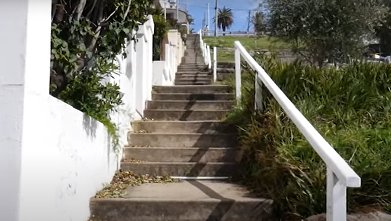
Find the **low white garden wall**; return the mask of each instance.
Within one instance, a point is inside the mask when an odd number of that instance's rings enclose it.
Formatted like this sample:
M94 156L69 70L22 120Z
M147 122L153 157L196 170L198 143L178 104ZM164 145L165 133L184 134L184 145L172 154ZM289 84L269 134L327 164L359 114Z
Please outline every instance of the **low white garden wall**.
M48 95L46 98L38 97L31 99L31 105L39 105L40 113L27 113L24 127L25 133L22 155L19 220L28 221L36 220L45 221L53 220L60 221L85 221L89 216L89 199L111 179L114 173L118 168L119 157L116 153L109 135L104 125L59 100Z

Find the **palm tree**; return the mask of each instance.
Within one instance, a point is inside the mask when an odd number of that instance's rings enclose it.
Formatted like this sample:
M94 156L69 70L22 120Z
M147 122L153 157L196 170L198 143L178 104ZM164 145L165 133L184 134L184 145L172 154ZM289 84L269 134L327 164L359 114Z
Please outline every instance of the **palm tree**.
M233 14L231 9L227 8L224 5L223 9L219 9L218 12L218 19L217 23L220 30L221 28L223 32L223 35L225 35L225 32L227 28L228 30L233 23Z

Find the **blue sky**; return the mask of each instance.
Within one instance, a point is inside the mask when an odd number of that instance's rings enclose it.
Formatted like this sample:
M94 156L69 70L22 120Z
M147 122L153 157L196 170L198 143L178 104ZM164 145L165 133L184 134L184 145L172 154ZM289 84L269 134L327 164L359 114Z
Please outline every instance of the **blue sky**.
M233 13L234 19L234 23L229 31L247 31L248 15L248 11L256 8L258 4L259 0L218 0L218 8L226 7L231 8ZM179 0L181 6L187 6L188 12L192 16L194 20L194 24L192 27L196 31L200 30L202 25L202 21L207 10L207 4L210 3L210 30L214 30L214 25L213 21L214 15L215 0Z

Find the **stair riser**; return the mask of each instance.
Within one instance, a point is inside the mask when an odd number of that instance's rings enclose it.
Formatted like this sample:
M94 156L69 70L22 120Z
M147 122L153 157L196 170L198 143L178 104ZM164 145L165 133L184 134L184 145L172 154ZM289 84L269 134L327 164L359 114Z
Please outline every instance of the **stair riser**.
M234 99L234 95L232 94L173 94L165 94L161 93L159 94L153 93L152 95L152 99L155 100L232 100Z
M213 74L210 72L205 71L207 72L204 71L202 72L200 71L196 71L192 72L186 71L188 72L178 72L176 73L177 77L179 75L187 74L198 75L206 75L210 76Z
M184 66L186 67L180 66L178 67L177 72L201 72L208 71L208 68L204 66L199 66L193 65L195 66Z
M194 75L188 74L185 74L181 75L176 75L175 81L176 80L197 80L195 79L200 80L200 79L207 80L212 80L212 76L210 75Z
M124 151L124 161L133 159L152 162L198 162L202 163L213 162L238 162L240 158L240 152L238 149L230 148L215 148L211 149L203 148L175 148L177 149L169 148L138 148L126 148Z
M182 110L195 110L199 109L204 110L228 110L232 108L233 106L233 102L200 102L194 101L196 102L180 102L160 101L148 101L147 104L147 109L164 109L171 110L169 109Z
M219 163L218 164L212 163L195 163L173 164L167 163L151 164L135 163L131 163L121 162L121 169L124 170L131 171L137 174L148 174L154 176L184 176L193 177L202 176L206 177L215 176L220 177L231 176L236 175L237 171L237 165L233 163L227 163L223 164Z
M237 146L237 140L231 135L225 135L217 134L219 135L209 134L201 134L203 135L195 134L142 134L128 133L128 142L130 146L151 147L233 147Z
M211 83L209 82L193 82L185 81L187 82L183 81L178 81L180 82L175 82L175 85L208 85Z
M205 120L220 120L225 118L225 117L228 113L228 111L194 111L190 110L186 111L169 111L171 110L163 111L149 110L145 110L144 113L144 117L155 120L177 120L184 121Z
M209 77L197 77L199 76L194 77L182 76L177 76L175 80L175 81L179 82L180 81L200 82L208 82L210 83L212 79L212 78L208 76Z
M184 86L155 86L152 90L158 93L200 93L198 94L204 93L208 93L212 94L217 93L227 93L231 92L231 89L227 86L215 86L210 85L206 86L194 86L190 87Z
M147 133L204 133L208 134L215 133L234 133L237 129L233 126L218 122L188 122L184 121L180 122L170 122L161 121L163 122L153 121L137 121L132 123L133 128L136 133L141 131Z
M191 221L210 221L214 220L225 221L271 221L276 219L271 218L272 210L272 200L240 202L235 202L228 199L221 201L218 200L214 201L192 202L170 201L150 201L146 200L132 201L127 201L119 199L106 200L98 199L92 199L90 205L91 214L98 220L111 221Z
M175 84L176 85L208 85L212 82L210 80L208 81L193 81L189 80L185 81L181 80L177 81L176 79Z
M180 73L176 73L176 77L178 78L179 77L204 77L202 78L212 77L212 75L208 73L204 73L188 72L184 72Z

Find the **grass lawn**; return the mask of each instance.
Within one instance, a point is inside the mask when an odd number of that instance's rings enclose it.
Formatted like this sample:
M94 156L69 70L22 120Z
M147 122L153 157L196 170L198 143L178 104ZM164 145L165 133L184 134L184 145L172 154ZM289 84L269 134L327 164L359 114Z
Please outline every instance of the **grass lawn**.
M283 49L289 49L291 45L277 38L271 37L244 36L222 36L218 37L204 37L204 41L211 46L211 51L213 47L217 47L218 51L218 62L234 62L234 41L240 41L245 48L249 51L257 50L261 50L265 49L274 52Z

